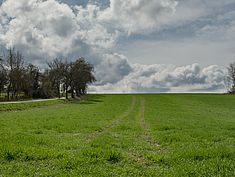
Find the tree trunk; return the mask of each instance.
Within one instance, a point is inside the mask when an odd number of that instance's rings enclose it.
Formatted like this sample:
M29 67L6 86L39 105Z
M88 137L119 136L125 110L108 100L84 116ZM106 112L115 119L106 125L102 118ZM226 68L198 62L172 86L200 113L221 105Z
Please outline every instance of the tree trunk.
M68 99L68 87L66 83L65 86L66 99Z
M10 92L8 87L7 92L7 99L10 100Z
M79 90L76 89L76 96L79 97L80 97L80 93Z
M58 98L60 98L60 86L57 86Z

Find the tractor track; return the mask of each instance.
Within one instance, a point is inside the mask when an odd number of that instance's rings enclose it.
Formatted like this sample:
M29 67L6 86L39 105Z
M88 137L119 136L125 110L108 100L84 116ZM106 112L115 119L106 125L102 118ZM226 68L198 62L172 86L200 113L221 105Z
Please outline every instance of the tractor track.
M133 112L134 109L136 104L136 98L134 95L132 98L132 102L130 107L124 114L117 118L109 124L102 129L101 131L92 133L90 135L87 139L88 143L94 140L104 134L108 132L119 124L121 120L125 119L131 112Z
M159 145L154 139L151 134L150 132L150 128L148 124L146 123L145 116L145 100L142 96L141 100L141 104L140 113L141 111L140 119L140 123L141 127L144 131L144 139L152 146L158 147Z

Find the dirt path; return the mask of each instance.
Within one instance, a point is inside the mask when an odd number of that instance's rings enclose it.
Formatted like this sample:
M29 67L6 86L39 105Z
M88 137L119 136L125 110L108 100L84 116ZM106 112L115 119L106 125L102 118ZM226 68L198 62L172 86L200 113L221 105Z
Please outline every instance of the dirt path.
M159 148L159 144L155 141L150 132L150 127L147 123L145 119L145 101L144 97L142 97L138 100L140 101L140 106L139 123L140 127L143 131L141 138L141 140L147 144L148 144L148 150L151 149L151 151L157 152ZM137 164L141 166L150 164L148 158L141 152L137 152L129 151L128 153L129 157L132 162ZM139 141L139 139L136 140Z
M129 108L124 114L117 118L109 124L102 129L101 131L93 133L88 137L88 143L92 141L98 137L108 132L113 128L117 126L120 122L120 121L124 119L134 110L136 103L136 98L134 95L132 98L132 102L130 107Z
M140 122L141 126L144 131L144 137L149 144L153 146L158 147L159 145L154 139L151 134L150 132L150 128L148 124L146 123L145 118L145 100L142 96L141 101L141 111Z
M141 126L145 131L149 129L149 126L146 124L145 119L145 100L142 96L141 101Z

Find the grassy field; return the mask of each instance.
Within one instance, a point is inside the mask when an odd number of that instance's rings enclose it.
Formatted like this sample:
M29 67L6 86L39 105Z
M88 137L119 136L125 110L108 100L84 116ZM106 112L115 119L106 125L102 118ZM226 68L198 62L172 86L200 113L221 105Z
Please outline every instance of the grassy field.
M2 112L11 111L24 110L32 108L45 107L47 107L56 105L65 103L65 101L61 99L62 100L57 99L59 100L54 100L46 101L48 100L43 101L29 102L25 102L14 104L2 104L0 101L0 113Z
M59 103L52 106L36 107L32 108L28 106L25 110L17 111L8 111L0 105L0 160L0 176L134 176L204 176L209 177L222 176L235 176L235 97L226 95L182 94L164 95L89 95L86 101L81 102Z

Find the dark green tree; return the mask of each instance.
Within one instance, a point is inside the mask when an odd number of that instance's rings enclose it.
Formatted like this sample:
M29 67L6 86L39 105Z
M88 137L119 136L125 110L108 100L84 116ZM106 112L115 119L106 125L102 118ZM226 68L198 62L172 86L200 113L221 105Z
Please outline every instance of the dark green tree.
M71 69L71 73L72 79L71 77L72 83L72 87L71 85L72 90L74 90L76 94L76 96L80 96L86 94L87 89L89 84L90 84L96 81L95 77L93 73L94 69L92 65L89 63L83 58L79 58L79 59L72 63Z

